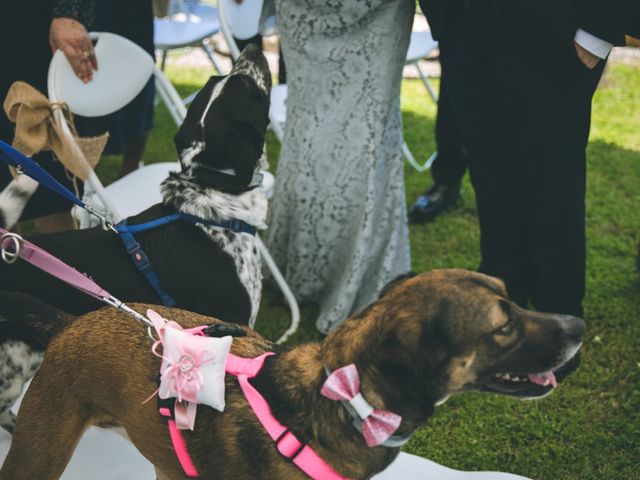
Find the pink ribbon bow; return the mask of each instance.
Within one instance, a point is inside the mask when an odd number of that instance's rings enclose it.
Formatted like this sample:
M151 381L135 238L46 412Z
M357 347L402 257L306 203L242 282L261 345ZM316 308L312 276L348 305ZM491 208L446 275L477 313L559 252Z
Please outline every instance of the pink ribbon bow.
M197 339L203 327L184 331L194 335L185 338L185 341L178 345L178 355L160 354L156 350L164 343L166 328L173 328L179 330L185 330L175 322L168 322L155 312L148 310L148 317L154 324L160 339L152 346L152 352L165 361L161 370L160 386L159 391L160 398L166 398L175 396L177 400L174 407L176 426L182 430L193 430L196 417L198 400L197 396L199 391L204 387L204 378L200 370L203 365L215 359L215 354L203 348Z
M374 410L364 398L360 391L360 380L357 368L353 363L332 372L321 389L321 394L331 400L348 402L362 420L362 433L368 446L373 447L383 444L400 426L403 417L388 411Z

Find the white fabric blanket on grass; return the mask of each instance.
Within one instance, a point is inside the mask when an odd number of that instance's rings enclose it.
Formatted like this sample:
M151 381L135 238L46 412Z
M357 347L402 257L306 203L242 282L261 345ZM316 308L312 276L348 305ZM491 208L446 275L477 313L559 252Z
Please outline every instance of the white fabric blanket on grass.
M61 480L155 480L155 469L135 448L131 443L115 430L105 430L93 427L85 433L63 475ZM462 472L453 470L417 456L401 453L395 462L383 473L373 477L373 480L530 480L523 477L505 473L489 472ZM0 462L4 462L11 443L11 436L0 428ZM16 413L21 399L12 410Z

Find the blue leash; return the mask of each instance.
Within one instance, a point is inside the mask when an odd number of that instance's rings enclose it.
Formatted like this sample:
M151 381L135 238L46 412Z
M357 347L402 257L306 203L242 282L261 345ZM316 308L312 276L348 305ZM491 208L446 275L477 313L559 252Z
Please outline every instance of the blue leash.
M257 231L256 227L240 220L214 221L205 220L195 216L178 212L141 224L129 226L126 219L114 226L112 221L86 204L39 165L31 159L4 142L0 139L0 161L35 180L40 184L70 201L101 220L103 228L114 230L122 241L135 266L145 277L148 282L161 299L164 306L173 307L178 304L171 296L162 289L160 280L151 262L134 235L138 233L145 232L178 221L186 221L194 224L222 228L237 233L246 233L254 236Z
M105 229L112 229L112 223L103 215L94 210L91 206L87 205L72 192L59 182L50 174L34 161L9 145L0 139L0 154L0 160L7 165L16 169L19 173L23 173L47 188L87 211L99 219Z

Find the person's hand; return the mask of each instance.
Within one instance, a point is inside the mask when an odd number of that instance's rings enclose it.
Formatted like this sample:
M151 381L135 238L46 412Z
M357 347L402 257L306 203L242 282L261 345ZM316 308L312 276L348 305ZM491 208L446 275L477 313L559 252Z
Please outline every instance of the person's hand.
M79 22L70 18L56 18L51 22L49 40L52 51L54 52L58 49L62 50L72 67L76 75L86 84L93 79L93 70L98 68L97 61L91 40L84 26Z
M579 59L588 69L593 69L597 66L601 59L597 56L587 50L576 42L573 42Z

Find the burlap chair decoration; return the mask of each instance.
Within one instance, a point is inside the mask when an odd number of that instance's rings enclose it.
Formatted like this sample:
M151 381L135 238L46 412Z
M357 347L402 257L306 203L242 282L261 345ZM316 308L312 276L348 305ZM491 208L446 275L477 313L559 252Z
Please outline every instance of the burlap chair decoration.
M632 47L636 47L640 48L640 38L635 38L640 36L640 35L634 36L628 35L626 36L627 46Z
M71 174L85 181L98 163L109 137L108 133L95 137L79 137L73 123L73 115L64 104L53 104L39 91L25 82L17 81L11 87L4 102L4 109L10 121L16 124L13 146L26 155L31 156L41 151L52 151L55 156ZM55 122L53 116L53 111L57 108L61 108L76 142L75 146Z

